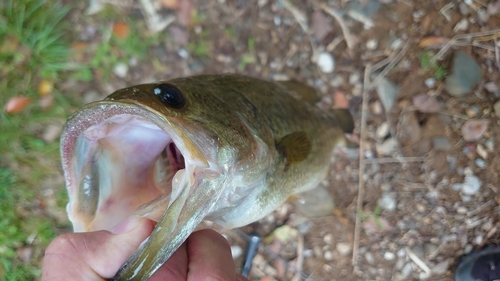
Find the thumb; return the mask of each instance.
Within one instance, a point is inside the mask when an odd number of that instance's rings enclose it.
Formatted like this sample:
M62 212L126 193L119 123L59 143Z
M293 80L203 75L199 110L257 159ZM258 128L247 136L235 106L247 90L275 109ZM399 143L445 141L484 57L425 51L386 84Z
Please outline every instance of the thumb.
M102 231L83 233L73 233L61 235L55 238L47 248L44 256L42 270L42 280L100 280L113 277L120 267L125 261L151 233L154 227L154 223L148 219L136 217L131 217L111 229L112 232Z

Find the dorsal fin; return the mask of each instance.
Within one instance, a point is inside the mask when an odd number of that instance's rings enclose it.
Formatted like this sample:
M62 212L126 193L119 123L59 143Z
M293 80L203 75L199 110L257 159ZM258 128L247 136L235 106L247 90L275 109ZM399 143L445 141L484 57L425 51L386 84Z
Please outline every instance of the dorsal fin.
M340 128L346 133L352 133L354 129L355 126L354 121L352 115L348 109L343 109L337 108L329 111L335 118Z
M289 80L287 81L276 81L283 86L298 98L303 100L309 103L313 104L319 101L321 97L315 88L304 83L300 82L296 80Z

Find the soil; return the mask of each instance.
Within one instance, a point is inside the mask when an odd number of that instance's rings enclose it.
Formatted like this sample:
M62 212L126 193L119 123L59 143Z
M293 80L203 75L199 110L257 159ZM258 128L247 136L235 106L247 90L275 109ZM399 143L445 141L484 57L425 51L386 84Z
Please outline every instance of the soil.
M352 49L347 46L338 22L320 9L316 1L290 1L307 19L308 29L304 30L291 12L280 1L192 0L192 6L199 20L182 26L179 18L159 34L166 38L149 50L146 58L130 68L125 78L112 77L106 83L97 79L91 83L76 83L83 95L97 92L100 98L123 86L201 73L221 73L236 72L268 79L294 79L314 85L322 94L321 107L332 108L336 92L344 96L356 121L355 136L361 136L361 115L367 114L366 138L361 141L365 157L371 153L364 166L361 207L357 205L360 188L359 179L360 162L356 152L340 150L332 161L330 177L324 184L334 198L336 208L331 215L317 218L309 218L296 212L294 203L287 203L263 220L238 230L225 230L206 222L202 225L218 228L233 245L245 249L246 242L242 233L257 233L264 237L248 279L257 280L453 280L453 268L463 254L487 244L497 244L500 237L498 219L500 152L500 126L492 106L500 97L483 86L489 82L499 83L498 44L491 40L481 42L483 46L452 46L437 63L449 71L452 50L462 50L471 56L483 69L481 81L474 91L460 99L448 94L438 79L435 89L427 87L423 81L435 75L435 71L422 68L422 56L428 50L435 55L443 46L431 49L418 47L421 40L430 36L452 38L456 35L491 30L500 27L500 14L492 14L486 22L479 21L478 11L497 1L473 1L470 6L461 1L434 0L430 1L383 1L379 10L370 17L374 26L368 29L348 15L343 17L356 42ZM362 112L363 97L360 90L366 67L396 56L406 44L410 45L401 60L384 76L400 88L393 109L385 111L375 90L367 89L368 111ZM478 142L464 142L460 129L464 122L472 118L490 120L489 127ZM412 98L421 93L435 96L442 106L440 112L422 113L414 109ZM454 183L463 183L466 172L471 172L481 180L481 189L473 195L466 195L452 188ZM312 58L314 53L311 42L316 50L329 52L335 60L335 70L331 73L323 73ZM80 12L71 14L78 34L84 31L86 26L99 24L103 19L92 22L82 19ZM130 21L144 22L145 17L136 6L120 8ZM398 145L387 155L377 155L376 148L389 138L395 138ZM206 55L189 54L187 58L181 58L179 50L189 50L189 44L204 44ZM281 241L270 234L286 225L291 226L290 239ZM381 208L378 202L383 195L390 195L397 204L393 210ZM343 10L353 1L324 1L332 8ZM322 37L318 27L312 23L313 14L329 26ZM448 140L449 148L439 150L432 142L437 136ZM385 121L389 124L390 134L379 138L375 132ZM454 31L455 27L463 18L469 21L467 30ZM461 14L460 5L468 6L469 14ZM176 14L176 10L163 9L163 15ZM375 48L366 47L370 40L378 42ZM241 63L244 56L252 57L251 63ZM476 165L478 157L484 160L484 168ZM236 264L239 269L244 259L236 257ZM486 150L486 156L478 154L479 146ZM354 235L357 226L361 229L359 238ZM359 251L353 264L353 249ZM402 41L399 47L393 48L396 40ZM415 257L428 267L423 269ZM356 217L362 218L356 227ZM101 40L98 35L90 40Z

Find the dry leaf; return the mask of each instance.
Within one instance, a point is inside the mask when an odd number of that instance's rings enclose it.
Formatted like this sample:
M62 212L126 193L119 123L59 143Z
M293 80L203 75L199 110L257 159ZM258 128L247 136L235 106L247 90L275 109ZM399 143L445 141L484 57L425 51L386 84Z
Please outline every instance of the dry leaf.
M349 101L346 96L342 91L336 91L334 94L334 103L335 107L339 108L346 109L349 107Z
M488 127L489 123L489 120L481 119L480 120L476 119L470 119L464 123L461 129L461 134L465 141L478 141L483 135L486 131Z
M169 9L177 9L179 6L179 0L158 0L158 1L164 8Z
M127 38L129 31L129 25L123 22L118 22L113 25L113 34L118 38L123 39Z
M191 0L182 0L179 6L179 8L177 14L177 18L180 25L185 26L190 26L194 7Z
M313 14L311 28L315 37L318 42L322 42L323 40L328 34L332 29L332 26L330 18L326 17L322 11L318 10L316 10Z
M429 36L431 37L426 37L421 40L419 44L419 47L422 48L427 48L425 47L432 48L441 48L446 44L448 43L450 39L445 37Z
M29 98L21 96L16 96L18 97L12 97L6 104L4 109L6 113L11 114L16 114L20 112L26 108L26 107L31 101Z
M46 80L42 80L39 85L39 95L41 96L45 96L51 93L53 88L53 82Z
M420 94L413 97L413 103L416 108L421 112L426 113L433 113L439 111L441 107L440 103L439 103L435 97L429 97L428 95L424 94Z
M49 108L54 104L55 98L53 95L48 94L41 97L39 101L39 105L42 110L45 110Z

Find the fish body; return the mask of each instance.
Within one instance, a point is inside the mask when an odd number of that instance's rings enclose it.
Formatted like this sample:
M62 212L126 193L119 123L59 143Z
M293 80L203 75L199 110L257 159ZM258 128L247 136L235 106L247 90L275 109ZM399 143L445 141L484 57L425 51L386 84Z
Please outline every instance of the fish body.
M109 229L131 215L145 216L159 222L150 237L125 263L114 278L118 280L145 280L155 272L187 238L202 220L209 220L228 228L240 227L260 219L270 213L292 195L312 189L326 176L332 151L335 146L345 144L344 132L351 132L353 128L352 116L345 110L323 111L306 101L305 96L316 93L311 87L295 82L273 82L240 75L202 75L134 86L116 91L104 100L86 105L68 119L61 137L61 151L65 178L70 200L66 209L76 231L90 231Z

